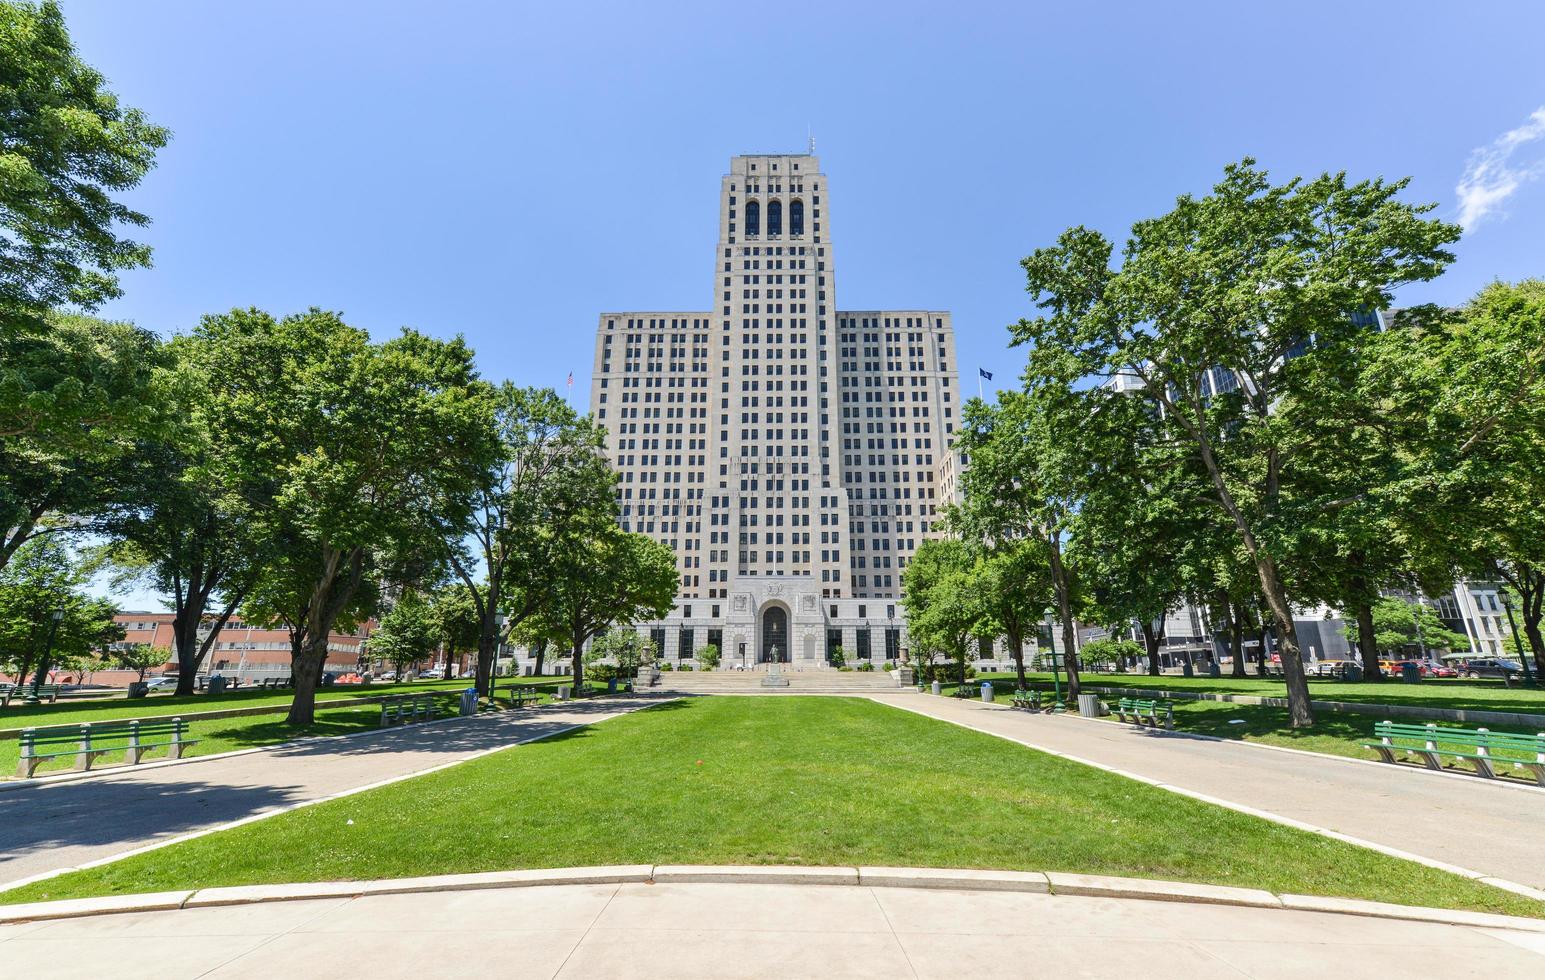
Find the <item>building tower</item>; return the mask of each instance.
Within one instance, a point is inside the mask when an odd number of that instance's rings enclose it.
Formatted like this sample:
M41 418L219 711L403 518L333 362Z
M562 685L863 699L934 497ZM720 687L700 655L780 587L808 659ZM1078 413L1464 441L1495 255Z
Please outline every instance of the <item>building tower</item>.
M666 543L676 552L680 584L677 608L665 621L644 625L667 660L688 660L707 642L720 647L725 667L776 660L820 664L840 645L849 660L898 660L904 624L899 612L900 570L938 519L937 471L949 455L959 409L952 326L948 312L926 310L838 312L828 184L814 154L736 156L722 179L709 311L604 313L599 319L592 387L591 414L605 427L622 525Z

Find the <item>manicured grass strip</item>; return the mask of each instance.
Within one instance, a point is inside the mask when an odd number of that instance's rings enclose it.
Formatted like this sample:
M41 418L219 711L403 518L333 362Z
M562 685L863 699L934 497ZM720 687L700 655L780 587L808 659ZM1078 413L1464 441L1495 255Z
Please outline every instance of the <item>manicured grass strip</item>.
M1311 697L1317 700L1545 714L1545 689L1506 688L1501 681L1458 679L1433 679L1410 685L1394 680L1355 683L1309 678ZM1087 687L1128 688L1154 688L1187 692L1287 697L1282 680L1254 678L1238 679L1162 675L1158 677L1140 673L1085 673L1081 677ZM984 679L991 680L1000 696L1011 694L1015 676L1010 673L988 673L970 682L974 688ZM1026 678L1034 685L1050 691L1053 679L1051 673L1029 673ZM1066 676L1061 677L1065 690Z
M515 868L634 863L885 865L1051 870L1182 880L1545 917L1545 904L1418 865L1213 806L952 725L856 698L689 698L403 782L1 894L0 901L17 902L241 884L383 878ZM451 820L455 832L424 833L425 821Z
M293 699L293 691L262 691L254 689L229 692L220 695L160 696L130 700L121 697L109 700L27 706L15 702L8 708L0 711L0 729L71 724L134 718L171 717L192 712L266 706L287 708ZM457 692L472 686L471 680L336 686L318 689L317 703L363 697L434 692ZM566 677L498 678L499 691L512 683L551 689L562 683L570 683Z
M311 726L293 727L287 724L282 713L190 721L188 738L200 740L184 749L183 758L189 758L281 743L303 737L340 735L379 728L380 704L330 708L325 701L319 700L316 718ZM436 694L442 718L455 713L457 693L466 685L462 682L454 687L422 685L415 691L397 691L397 693ZM16 734L0 738L0 780L15 777L19 756L19 744ZM533 686L542 696L538 704L549 701L558 682L550 678L520 680L522 686ZM43 762L36 774L43 775L74 769L75 761L71 756ZM114 752L101 758L93 768L99 771L123 763L123 752ZM167 757L168 749L159 748L145 754L144 762L158 761ZM502 693L512 679L501 679L498 690ZM114 720L110 718L93 717L86 720L93 722ZM507 704L501 695L499 705ZM382 693L378 688L371 693Z

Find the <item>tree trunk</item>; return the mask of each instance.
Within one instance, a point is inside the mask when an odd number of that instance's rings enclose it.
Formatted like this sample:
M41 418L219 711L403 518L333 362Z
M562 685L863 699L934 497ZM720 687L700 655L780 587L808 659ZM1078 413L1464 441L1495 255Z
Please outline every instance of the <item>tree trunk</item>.
M1231 673L1233 677L1243 678L1247 676L1243 644L1244 638L1244 612L1242 608L1236 605L1231 605L1229 616L1230 641L1232 662L1231 667Z
M1152 623L1148 621L1141 621L1140 630L1143 637L1148 659L1148 668L1147 673L1152 676L1159 676L1160 670L1158 652L1160 644L1159 635L1153 628Z
M490 696L490 685L492 672L494 652L496 648L496 638L488 628L490 624L486 624L484 629L479 638L477 661L475 673L475 687L480 697Z
M327 633L323 633L320 637L309 639L298 648L292 646L292 673L295 694L287 716L287 723L293 726L309 726L314 722L315 694L327 655Z
M538 640L535 650L535 656L534 673L538 676L542 675L546 649L548 644L546 639Z
M1372 606L1370 602L1361 599L1354 601L1355 614L1358 626L1358 647L1362 660L1364 680L1379 681L1384 679L1379 667L1379 660L1374 626Z
M1071 610L1070 587L1066 571L1061 558L1060 543L1054 531L1048 535L1050 567L1058 609L1059 619L1063 630L1064 650L1063 661L1068 681L1068 697L1075 700L1081 690L1076 647L1076 633ZM1056 656L1054 643L1052 654Z
M1015 664L1017 677L1017 689L1022 690L1027 689L1022 647L1022 640L1019 629L1015 627L1007 631L1007 637Z
M576 697L583 684L583 646L584 638L582 632L576 631L573 637L572 658L573 691Z
M173 623L175 654L179 672L176 695L191 695L195 693L195 682L201 659L197 631L202 617L203 603L190 596L182 611Z
M444 665L443 680L448 681L453 679L455 667L454 663L455 657L455 648L453 643L446 641L442 646L442 654L444 658Z
M1296 631L1286 593L1273 559L1268 555L1259 555L1257 559L1257 566L1267 603L1276 619L1280 638L1278 650L1288 694L1291 728L1313 727L1314 717Z

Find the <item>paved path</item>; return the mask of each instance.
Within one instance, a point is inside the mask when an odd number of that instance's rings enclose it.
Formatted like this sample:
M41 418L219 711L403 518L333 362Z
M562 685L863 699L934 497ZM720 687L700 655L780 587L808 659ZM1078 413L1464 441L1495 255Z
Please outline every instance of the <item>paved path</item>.
M1242 742L1220 741L1073 717L1037 714L997 705L910 693L875 697L879 701L1139 775L1236 804L1276 814L1432 859L1538 888L1545 888L1545 794L1494 784L1479 779L1437 777L1405 768L1302 753L1276 751Z
M1333 976L1535 978L1545 975L1545 934L1367 918L1337 914L1024 893L825 885L639 883L552 886L283 902L103 916L0 927L0 961L7 976L22 978L247 978L299 980L363 975L379 980L441 976L734 978L739 977L1061 977L1312 978Z
M517 710L427 725L404 726L364 737L313 740L254 753L148 769L127 769L79 781L0 790L0 884L118 854L161 840L469 758L477 753L534 739L572 726L602 721L661 700L643 697L630 699L611 698Z

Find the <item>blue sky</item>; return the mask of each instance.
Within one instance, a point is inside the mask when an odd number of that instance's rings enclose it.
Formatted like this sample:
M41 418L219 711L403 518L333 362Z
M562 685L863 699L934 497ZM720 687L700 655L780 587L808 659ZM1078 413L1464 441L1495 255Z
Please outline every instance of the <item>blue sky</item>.
M123 97L175 132L158 166L131 199L155 220L143 237L155 247L155 267L125 276L125 295L104 311L165 332L186 330L204 313L253 304L282 314L316 304L386 337L400 325L469 338L486 376L559 387L572 369L576 402L586 397L596 315L603 310L708 308L718 179L735 152L799 152L812 131L830 181L830 213L841 307L951 309L967 386L979 365L1012 385L1023 356L1006 348L1006 325L1029 310L1017 259L1077 223L1120 237L1135 219L1161 212L1179 192L1205 190L1227 162L1251 154L1278 177L1344 169L1354 176L1412 176L1411 196L1458 218L1463 180L1473 229L1458 247L1460 261L1440 282L1404 291L1398 302L1461 301L1491 279L1545 275L1545 126L1545 57L1545 3L1533 2L1062 3L527 3L487 0L219 3L64 0L76 45Z

